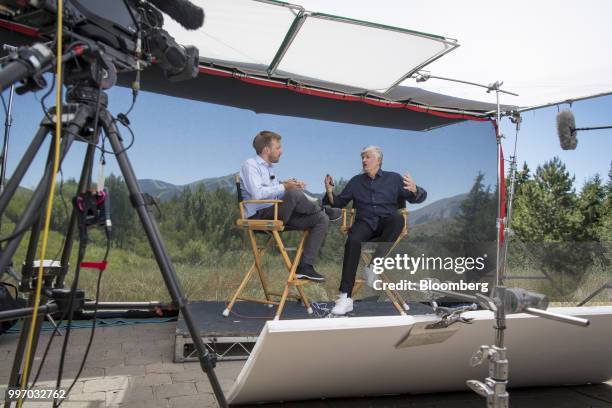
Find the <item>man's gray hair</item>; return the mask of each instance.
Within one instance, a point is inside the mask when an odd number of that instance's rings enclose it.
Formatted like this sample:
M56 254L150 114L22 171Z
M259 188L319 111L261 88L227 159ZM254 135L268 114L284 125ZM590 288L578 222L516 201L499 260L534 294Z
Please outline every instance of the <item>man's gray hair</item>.
M382 150L379 146L369 145L365 147L361 150L361 155L362 157L365 153L370 151L374 153L379 160L382 165L383 155Z

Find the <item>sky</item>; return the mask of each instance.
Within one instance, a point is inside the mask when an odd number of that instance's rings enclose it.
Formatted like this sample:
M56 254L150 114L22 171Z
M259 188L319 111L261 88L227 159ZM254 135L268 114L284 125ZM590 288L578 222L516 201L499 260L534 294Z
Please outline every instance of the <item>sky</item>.
M606 182L612 159L612 129L601 130L581 131L577 133L578 144L575 150L562 150L560 144L556 129L556 116L559 110L570 108L568 104L556 106L522 113L522 121L517 140L517 159L521 167L523 162L527 163L533 173L539 165L556 156L564 162L571 175L575 175L575 185L577 189L581 188L585 181L597 174ZM570 106L575 116L577 127L612 126L612 96L605 96L587 100L575 102ZM504 151L507 159L513 153L514 147L516 128L508 119L503 119L502 124L502 132L506 137L503 143Z

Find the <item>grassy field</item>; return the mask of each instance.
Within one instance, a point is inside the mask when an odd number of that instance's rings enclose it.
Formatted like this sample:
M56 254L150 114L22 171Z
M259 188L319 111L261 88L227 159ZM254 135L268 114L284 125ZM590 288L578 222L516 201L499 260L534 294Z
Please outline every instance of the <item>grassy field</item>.
M253 261L251 252L246 250L229 252L204 251L205 256L175 257L174 266L187 298L191 300L227 300L239 284L243 276ZM111 249L108 268L103 275L100 301L169 301L170 297L153 256L147 245L142 245L133 250ZM612 280L612 268L600 265L591 267L582 272L582 278L578 281L562 274L549 274L551 279L531 280L518 279L507 281L507 286L516 286L547 294L552 302L563 304L575 304L603 285ZM306 285L306 291L310 298L316 300L334 300L340 280L342 259L342 248L336 248L330 257L336 261L321 262L315 266L327 279L326 283ZM265 258L264 267L273 290L280 291L287 275L280 256L274 251ZM82 269L78 287L85 290L87 298L94 298L98 271ZM510 276L544 276L542 271L526 262L510 262L508 272ZM95 230L85 258L88 262L101 260L105 250L100 232ZM51 231L46 259L58 259L63 242L62 235ZM263 292L255 274L244 294L251 296L262 296ZM612 290L604 290L589 304L612 303ZM25 257L27 234L14 257L18 271ZM76 263L77 249L75 244L71 258L71 267L65 286L70 285ZM177 253L185 254L188 243L181 247L170 244L169 249L171 257ZM358 297L377 295L372 289L363 288ZM407 276L392 274L397 279L418 279L419 275ZM410 299L421 300L422 296L414 293L404 293ZM12 225L3 225L3 234L12 229ZM189 262L181 261L190 258Z
M131 251L112 249L109 261L109 265L102 278L101 301L169 301L170 297L156 263L152 256L143 256ZM220 260L197 264L175 263L175 268L188 300L227 300L237 287L245 272L251 266L252 258L250 253L243 251L223 254ZM568 304L575 304L612 279L610 270L589 270L578 288L565 288L562 276L553 276L553 283L547 279L537 280L508 280L507 286L518 286L548 295L552 301ZM329 300L334 298L339 284L341 269L341 254L339 254L338 263L329 262L317 265L317 270L327 278L326 283L306 285L306 290L310 298L317 300ZM273 290L280 291L286 276L286 271L279 256L275 254L266 258L264 267ZM79 287L85 290L87 298L94 298L98 271L83 269L81 273ZM245 294L251 296L262 296L263 292L255 274ZM103 247L92 245L88 249L87 260L100 260L105 252ZM513 276L545 276L539 271L534 269L512 270L508 273ZM612 303L612 290L607 290L598 295L592 302ZM359 297L371 296L376 292L366 288L361 291ZM51 244L49 253L53 254L57 253L59 246ZM72 270L65 285L70 285L73 274ZM72 265L76 262L76 254L73 253ZM409 298L420 298L406 292ZM564 288L563 293L558 289Z

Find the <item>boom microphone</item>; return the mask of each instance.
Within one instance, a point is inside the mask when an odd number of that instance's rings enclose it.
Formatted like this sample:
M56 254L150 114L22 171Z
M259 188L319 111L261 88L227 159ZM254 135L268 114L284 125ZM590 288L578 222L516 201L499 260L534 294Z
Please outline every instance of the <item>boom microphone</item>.
M561 148L564 150L572 150L576 148L577 144L577 139L576 137L577 131L594 130L612 129L612 125L590 127L576 128L574 116L570 109L565 109L557 114L557 130L560 140Z
M147 0L152 4L165 13L188 30L195 30L201 27L204 22L204 10L187 0L175 0L171 1L167 0Z
M575 119L573 113L568 109L564 109L558 113L556 118L557 122L557 132L559 137L561 148L564 150L573 150L577 147L576 128Z

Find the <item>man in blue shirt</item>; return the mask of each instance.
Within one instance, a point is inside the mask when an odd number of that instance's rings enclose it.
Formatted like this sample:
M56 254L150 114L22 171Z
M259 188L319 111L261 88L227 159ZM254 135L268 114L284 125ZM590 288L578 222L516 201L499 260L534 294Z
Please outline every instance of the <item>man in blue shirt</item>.
M333 180L331 176L326 176L325 181L326 194L322 202L337 208L345 207L351 200L356 211L355 221L351 228L346 241L344 254L340 294L332 311L336 315L343 315L353 310L353 301L351 297L360 256L362 243L376 238L381 242L394 242L400 234L404 225L404 220L402 215L398 213L398 201L405 200L411 203L422 203L426 198L427 192L416 184L408 172L403 177L399 173L383 171L381 167L383 155L381 149L376 146L368 146L361 151L363 173L353 177L339 195L333 194Z
M305 183L293 178L282 182L277 179L273 169L273 164L278 162L282 153L281 136L271 131L260 131L253 140L253 146L258 156L246 160L241 169L240 176L241 192L244 200L278 199L283 201L278 208L278 218L287 226L302 230L306 229L311 230L305 242L302 256L296 272L296 278L322 282L326 279L315 271L314 264L327 230L330 219L335 220L341 218L341 210L329 207L322 208L314 201L309 200L304 193ZM274 205L269 203L245 204L246 217L253 219L274 219Z

